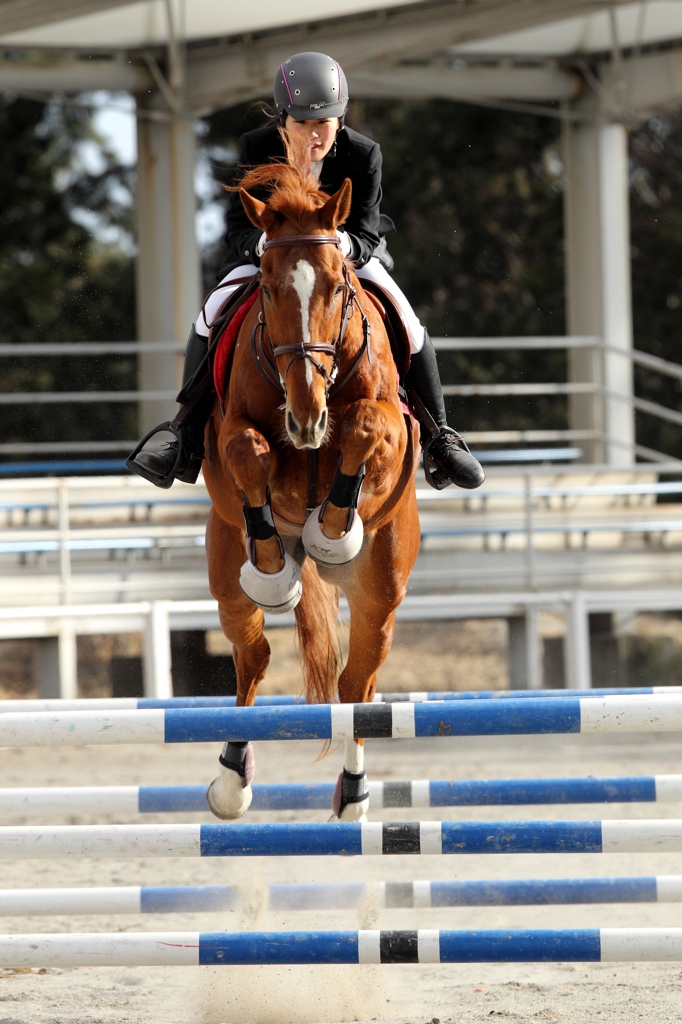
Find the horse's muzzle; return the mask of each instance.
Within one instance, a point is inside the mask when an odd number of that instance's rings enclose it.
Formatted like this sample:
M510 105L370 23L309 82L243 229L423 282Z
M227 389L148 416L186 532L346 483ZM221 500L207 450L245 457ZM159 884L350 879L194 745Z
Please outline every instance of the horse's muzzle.
M302 425L291 409L287 408L285 418L286 431L293 445L298 449L318 449L324 441L329 422L328 411L325 405L315 422L314 414L308 417L307 422Z

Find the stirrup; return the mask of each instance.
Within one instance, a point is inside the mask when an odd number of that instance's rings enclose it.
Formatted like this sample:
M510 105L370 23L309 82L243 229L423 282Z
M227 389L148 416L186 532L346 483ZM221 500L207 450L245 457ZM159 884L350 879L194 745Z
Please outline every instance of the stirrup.
M437 482L433 474L428 460L428 456L431 446L445 434L451 434L460 442L463 451L473 456L467 444L458 432L449 426L439 426L439 432L431 437L423 447L423 463L426 482L433 488L439 491L444 489L454 482L444 473L446 472L436 465L435 470L445 476L445 481L441 483Z
M170 488L177 477L178 471L182 458L182 447L183 435L182 428L175 428L170 421L166 421L148 432L133 450L126 460L126 468L155 485L164 489ZM134 462L135 460L150 439L158 433L172 433L177 441L177 454L173 467L164 477L160 477Z

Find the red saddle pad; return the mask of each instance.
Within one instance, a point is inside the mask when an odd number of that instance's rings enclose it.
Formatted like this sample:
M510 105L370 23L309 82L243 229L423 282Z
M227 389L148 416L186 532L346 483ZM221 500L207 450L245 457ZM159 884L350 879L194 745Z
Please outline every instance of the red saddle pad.
M256 290L239 308L227 324L219 338L215 351L213 366L213 374L216 391L219 397L224 401L227 381L226 377L236 343L239 331L248 313L258 298L259 290Z

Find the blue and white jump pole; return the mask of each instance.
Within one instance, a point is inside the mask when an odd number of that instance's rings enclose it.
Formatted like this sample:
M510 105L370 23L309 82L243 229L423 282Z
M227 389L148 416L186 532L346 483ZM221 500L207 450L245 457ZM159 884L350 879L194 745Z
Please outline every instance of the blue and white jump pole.
M275 911L348 910L367 902L386 909L605 904L682 902L682 876L638 877L472 881L435 881L421 880L410 882L275 884L268 886L268 910ZM103 914L156 914L237 911L242 907L242 893L239 886L211 886L117 887L46 889L18 889L0 890L0 916L96 915Z
M420 780L400 782L369 781L368 786L371 805L374 809L403 807L407 808L638 802L665 802L682 800L682 774L630 777L436 781ZM22 816L136 814L208 812L205 784L181 786L61 787L0 789L0 816L18 815ZM326 809L331 805L335 783L254 784L251 811L309 810Z
M93 744L215 742L259 740L341 740L357 738L396 738L541 734L661 732L682 731L682 695L639 695L580 698L437 702L378 704L335 704L292 706L115 711L111 712L9 713L0 716L0 746L55 746Z
M0 967L150 966L341 964L470 963L497 962L682 962L682 928L637 929L467 930L252 932L205 932L0 935Z
M682 852L682 819L640 820L627 821L611 820L598 821L404 822L331 822L325 823L231 824L6 826L0 830L0 859L46 859L70 857L108 858L173 857L312 856L439 855L522 853Z
M236 701L235 696L208 696L202 697L140 698L87 698L73 699L51 698L29 699L9 699L0 701L0 713L35 712L75 712L86 711L212 708L235 707ZM439 701L560 698L649 695L669 695L682 694L682 687L640 687L636 688L595 688L588 690L564 689L530 690L381 692L375 693L372 703L386 703ZM255 699L255 706L281 706L306 704L305 697L294 695L258 695Z

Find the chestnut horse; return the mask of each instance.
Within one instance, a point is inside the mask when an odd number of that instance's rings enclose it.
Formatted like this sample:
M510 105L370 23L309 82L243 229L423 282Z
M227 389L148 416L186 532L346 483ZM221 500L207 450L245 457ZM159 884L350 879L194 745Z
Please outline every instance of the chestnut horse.
M415 422L402 411L389 341L376 303L368 298L339 248L336 231L350 213L351 181L329 198L308 171L289 163L275 163L249 170L242 180L241 199L250 221L268 237L261 263L260 294L239 330L225 406L218 402L207 430L204 475L212 502L206 537L210 590L219 605L221 627L233 646L237 680L237 706L252 705L271 653L263 631L264 612L294 609L308 702L370 702L374 695L377 671L390 651L395 617L420 545L414 478L419 448ZM227 820L242 815L250 804L253 755L249 744L227 742L207 798L214 814ZM336 818L362 820L368 807L362 740L346 740L344 767L332 802ZM345 592L350 610L350 642L348 660L339 677L336 626L339 587ZM267 185L267 203L254 198L246 189Z

